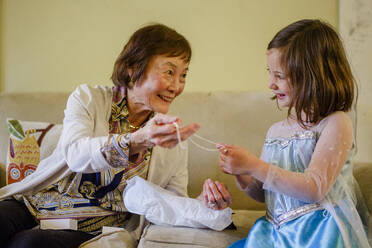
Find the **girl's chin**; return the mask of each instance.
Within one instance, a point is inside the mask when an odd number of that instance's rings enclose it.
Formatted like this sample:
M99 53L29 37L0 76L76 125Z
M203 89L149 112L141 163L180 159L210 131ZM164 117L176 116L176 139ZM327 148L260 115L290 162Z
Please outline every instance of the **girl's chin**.
M285 108L289 107L289 103L282 101L278 101L278 104L281 108Z

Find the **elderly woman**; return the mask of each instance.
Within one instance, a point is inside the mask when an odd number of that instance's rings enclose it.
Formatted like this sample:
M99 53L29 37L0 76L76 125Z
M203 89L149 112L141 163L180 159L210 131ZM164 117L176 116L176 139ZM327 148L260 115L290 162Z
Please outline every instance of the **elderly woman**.
M0 189L0 197L7 200L0 201L0 241L3 246L12 247L76 247L101 232L103 226L128 227L134 215L126 211L122 195L127 180L135 176L139 176L181 196L187 196L187 150L180 149L174 122L182 125L179 118L166 115L173 100L183 92L192 50L187 40L174 30L164 25L157 24L144 27L136 31L131 37L116 61L112 77L115 87L80 85L69 97L66 108L62 134L56 149L51 156L41 161L36 172L25 178L22 182L13 184ZM223 184L209 179L204 183L202 193L198 198L206 203L215 202L214 208L221 209L226 208L231 202L231 197ZM56 230L33 228L38 225L40 220L61 219L77 220L77 230ZM200 128L194 123L180 128L181 140L185 140ZM143 223L136 229L141 231Z

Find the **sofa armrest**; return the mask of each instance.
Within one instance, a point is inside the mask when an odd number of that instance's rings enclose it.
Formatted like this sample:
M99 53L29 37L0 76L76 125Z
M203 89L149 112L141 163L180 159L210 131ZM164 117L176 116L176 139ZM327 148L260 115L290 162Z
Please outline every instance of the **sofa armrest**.
M6 166L4 164L0 163L0 187L2 187L6 185Z
M365 202L370 213L372 212L372 163L356 163L353 171L355 179L357 180L358 184Z

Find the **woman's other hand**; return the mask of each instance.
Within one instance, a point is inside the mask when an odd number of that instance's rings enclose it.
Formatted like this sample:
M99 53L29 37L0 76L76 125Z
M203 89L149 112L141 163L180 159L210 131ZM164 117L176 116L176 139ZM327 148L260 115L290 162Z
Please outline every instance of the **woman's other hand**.
M176 146L179 142L175 125L172 123L176 123L181 127L181 121L176 117L158 113L152 119L148 121L146 125L132 134L131 138L130 153L135 154L146 149L157 145L166 148L172 148ZM192 123L179 129L181 141L185 140L196 132L200 127L197 123Z
M203 190L201 194L197 197L198 200L203 201L206 206L208 207L216 210L220 210L224 209L228 207L232 204L232 199L231 195L227 189L227 187L223 183L210 179L206 179L203 185Z

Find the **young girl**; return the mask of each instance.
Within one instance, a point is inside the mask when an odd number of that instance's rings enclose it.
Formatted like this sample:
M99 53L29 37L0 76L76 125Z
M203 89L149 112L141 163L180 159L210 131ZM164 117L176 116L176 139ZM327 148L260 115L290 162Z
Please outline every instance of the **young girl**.
M238 186L251 197L259 201L266 201L267 215L257 220L246 239L233 243L231 247L370 247L363 223L356 209L352 160L354 143L352 121L346 113L351 109L354 98L355 82L340 39L335 31L328 25L318 20L302 20L291 24L278 32L269 44L267 54L267 63L269 75L269 85L280 108L288 108L288 115L286 119L271 126L267 134L260 160L246 149L232 145L218 144L220 151L220 166L223 171L235 176Z

